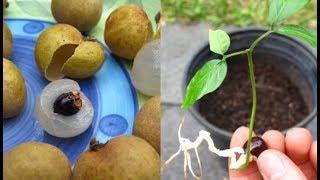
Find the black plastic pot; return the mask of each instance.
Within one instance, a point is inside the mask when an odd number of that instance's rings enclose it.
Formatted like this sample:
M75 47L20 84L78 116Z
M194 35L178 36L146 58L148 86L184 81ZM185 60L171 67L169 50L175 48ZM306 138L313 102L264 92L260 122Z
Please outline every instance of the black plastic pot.
M260 43L254 50L253 59L255 53L270 55L275 57L274 61L269 63L275 63L287 74L289 78L293 79L299 89L301 94L309 109L310 114L299 123L294 126L297 127L305 127L310 121L316 117L317 111L317 61L316 50L311 48L307 45L293 38L273 33L263 40ZM253 27L255 28L251 28L232 30L228 32L231 39L231 46L228 53L234 52L248 48L257 37L267 31L266 29ZM198 111L198 104L195 104L190 110L192 115L210 131L213 138L218 147L218 148L228 148L232 133L218 127L208 122ZM219 55L212 53L207 45L196 55L190 64L185 75L184 90L188 83L199 68L209 60L219 58ZM297 65L297 71L286 67L291 64ZM287 130L283 130L284 134Z

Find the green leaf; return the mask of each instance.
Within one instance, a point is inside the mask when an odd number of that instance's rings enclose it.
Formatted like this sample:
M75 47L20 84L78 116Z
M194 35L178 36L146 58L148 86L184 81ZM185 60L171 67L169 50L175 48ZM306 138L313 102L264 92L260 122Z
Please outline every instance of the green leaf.
M199 99L205 95L217 89L222 83L226 75L227 71L227 64L225 60L212 60L210 61L209 61L199 70L197 72L191 80L187 86L185 98L181 107L185 109L189 108L191 106Z
M300 39L310 44L311 46L316 47L317 47L317 33L313 31L307 29L301 26L295 25L285 25L281 27L280 27L277 32L281 34L295 37Z
M230 38L227 33L221 30L217 30L213 31L214 30L209 30L209 38L210 50L218 54L224 55L225 52L229 49L230 43Z
M269 11L268 22L273 25L274 24L279 22L287 18L295 13L301 9L307 4L311 1L309 0L272 0L269 7Z

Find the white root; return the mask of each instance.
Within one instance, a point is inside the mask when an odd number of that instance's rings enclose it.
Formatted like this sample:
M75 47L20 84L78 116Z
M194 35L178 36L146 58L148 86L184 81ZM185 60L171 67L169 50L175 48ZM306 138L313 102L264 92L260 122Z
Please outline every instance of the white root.
M174 159L182 152L183 152L184 156L184 178L187 179L187 169L189 170L192 176L196 179L200 180L202 175L202 168L200 159L197 148L203 141L207 141L209 151L210 151L216 154L221 157L230 157L231 159L229 167L231 169L240 169L245 165L246 157L244 150L240 147L236 147L228 149L222 150L219 149L214 146L214 143L210 136L210 133L204 130L199 131L199 135L197 138L194 142L192 142L188 139L181 136L181 131L182 125L184 121L184 117L183 116L181 123L179 124L178 133L179 143L180 143L178 151L171 156L161 167L161 171L164 171L166 167L170 164L170 162ZM194 173L191 162L190 150L191 150L194 149L197 158L200 174L200 176L198 176ZM241 155L237 161L236 156L237 153ZM250 162L254 159L250 158Z

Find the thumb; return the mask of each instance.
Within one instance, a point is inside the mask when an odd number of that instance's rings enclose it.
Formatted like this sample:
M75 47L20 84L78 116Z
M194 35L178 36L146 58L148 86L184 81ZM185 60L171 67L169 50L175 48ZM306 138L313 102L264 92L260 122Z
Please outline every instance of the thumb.
M307 179L303 173L286 155L281 152L275 150L269 149L260 154L257 160L257 164L260 172L265 180L303 180Z

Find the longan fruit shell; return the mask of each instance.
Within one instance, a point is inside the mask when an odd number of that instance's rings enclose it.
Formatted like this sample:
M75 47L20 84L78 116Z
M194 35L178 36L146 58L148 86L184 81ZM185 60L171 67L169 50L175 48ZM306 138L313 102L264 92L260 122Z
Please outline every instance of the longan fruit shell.
M104 147L101 148L96 151L88 151L82 154L77 161L74 167L73 180L85 180L89 179L93 180L98 179L106 179L121 180L126 179L137 180L141 180L160 179L160 159L159 155L153 147L147 142L141 138L134 136L119 136L112 139L106 143Z
M42 32L39 37L36 44L35 51L35 57L36 63L41 71L47 79L51 81L63 78L65 76L72 78L86 78L93 75L100 69L103 63L105 58L104 51L100 44L95 41L95 39L90 39L82 38L81 33L77 29L70 25L64 24L58 24L50 27Z
M12 34L9 28L6 23L3 23L3 38L4 36L3 43L3 57L8 58L10 58L12 46L13 40Z
M73 78L81 78L79 79L87 78L95 74L101 67L103 63L105 58L105 54L103 49L97 42L91 41L82 41L77 48L76 48L74 53L64 64L62 68L62 73L67 76Z
M103 4L102 0L67 0L69 1L63 0L52 0L51 4L51 8L52 14L57 22L62 23L69 24L77 28L79 31L84 32L91 30L99 21L101 17Z
M4 157L3 171L4 173L4 179L9 180L25 179L36 180L69 180L72 174L71 167L68 159L61 150L51 145L46 143L36 142L28 142L17 146L7 153Z
M40 70L45 76L49 80L54 80L62 78L63 76L62 74L54 75L55 77L51 77L50 72L48 75L47 70L49 68L54 67L58 69L59 72L63 65L65 60L73 54L73 51L76 47L82 40L82 35L77 29L70 25L64 24L57 24L48 28L41 33L37 40L35 48L35 57L36 63Z
M137 116L136 116L134 125L133 134L144 139L152 145L157 151L160 155L160 120L161 116L160 109L160 96L155 96L146 101L145 103L141 108Z
M113 53L118 56L126 59L133 60L135 56L144 44L152 39L153 35L153 31L151 23L146 14L140 7L136 5L129 4L127 5L123 5L119 7L110 14L106 21L105 25L104 38L106 43Z
M11 61L4 58L3 59L3 118L10 118L15 116L19 114L25 103L27 96L25 81L19 69Z

